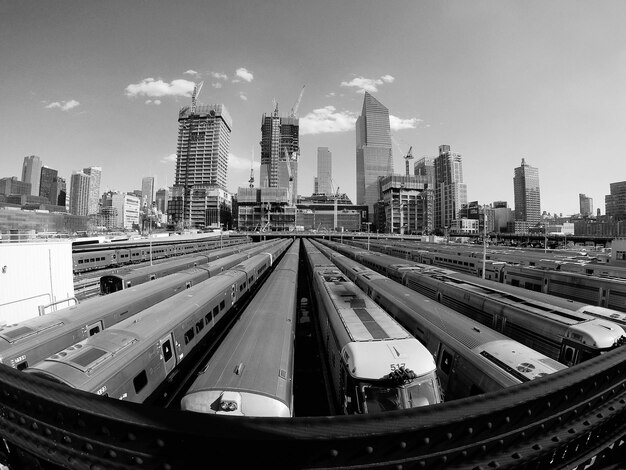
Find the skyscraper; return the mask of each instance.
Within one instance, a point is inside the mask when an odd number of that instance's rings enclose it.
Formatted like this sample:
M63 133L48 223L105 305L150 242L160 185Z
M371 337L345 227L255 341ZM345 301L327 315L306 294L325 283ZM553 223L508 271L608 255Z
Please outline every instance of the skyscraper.
M281 117L278 113L278 105L271 115L263 114L261 125L261 154L260 187L280 187L289 189L290 204L295 204L298 192L298 162L300 154L299 141L299 119L294 116Z
M439 154L434 160L435 192L435 228L445 229L452 226L452 221L459 218L460 211L463 205L467 204L467 188L465 183L463 183L462 160L461 155L451 151L449 145L439 145Z
M521 166L514 169L514 194L515 220L525 222L531 225L539 223L541 219L540 204L540 191L538 169L527 164L523 157L521 161Z
M626 181L622 181L620 182L610 183L610 195L605 195L605 206L606 215L612 218L616 221L626 220Z
M71 214L82 216L87 216L89 213L89 200L90 180L90 176L80 171L76 171L71 174L69 210Z
M326 194L333 194L332 175L332 155L327 147L318 147L317 152L317 191L315 192Z
M373 221L374 205L379 199L378 177L393 174L393 165L389 113L388 109L367 92L365 92L362 111L356 122L356 182L357 204L367 205L369 209L369 219Z
M100 193L101 167L91 167L83 169L83 173L89 176L88 198L87 207L87 215L97 214L99 210Z
M67 199L66 195L67 191L66 186L66 180L62 177L56 176L52 182L50 193L50 198L51 204L62 206L67 208Z
M42 166L40 158L38 156L32 155L24 158L22 173L22 181L31 184L31 195L39 195L40 180L41 174L41 168Z
M54 196L51 196L52 185L58 174L58 171L42 165L40 179L39 196L47 198L50 202L50 204L56 205L57 203Z
M584 217L589 217L593 215L593 198L588 197L584 194L580 193L579 196L580 214Z
M204 217L191 220L190 209L190 199L194 193L193 189L204 188L217 188L226 190L227 180L228 159L230 146L230 136L232 128L232 120L226 108L220 104L195 106L192 102L192 106L185 106L180 109L178 120L179 126L177 146L177 157L172 205L169 210L175 223L190 220L191 224L196 226L204 223Z
M142 180L142 198L141 205L143 209L144 203L150 209L154 200L154 177L143 177Z

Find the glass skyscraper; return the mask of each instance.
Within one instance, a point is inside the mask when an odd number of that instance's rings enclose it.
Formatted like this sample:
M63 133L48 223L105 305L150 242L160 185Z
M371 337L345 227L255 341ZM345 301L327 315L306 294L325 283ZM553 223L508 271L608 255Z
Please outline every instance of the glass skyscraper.
M42 164L40 159L38 156L32 155L24 158L22 173L22 181L31 184L31 190L30 194L35 196L39 195L40 180Z
M356 122L356 187L357 205L367 205L369 210L369 219L373 222L374 204L380 199L378 183L379 177L393 174L393 165L389 113L388 109L370 94L365 92L362 111Z
M529 224L534 224L539 223L541 219L540 204L540 187L539 182L538 169L527 164L523 157L521 161L521 166L514 169L514 192L515 220L526 222Z
M333 194L332 175L332 155L327 147L317 147L317 191L315 192L326 194Z

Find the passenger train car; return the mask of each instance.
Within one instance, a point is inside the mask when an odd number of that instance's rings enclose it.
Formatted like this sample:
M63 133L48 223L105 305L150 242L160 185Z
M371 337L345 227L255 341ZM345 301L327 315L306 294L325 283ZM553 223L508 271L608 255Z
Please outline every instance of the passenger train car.
M463 315L420 294L329 248L332 243L324 242L314 242L315 246L332 258L333 263L348 277L426 346L434 356L437 364L437 372L446 401L493 391L527 382L566 369L566 366Z
M333 396L335 414L376 413L422 406L442 402L440 387L436 375L436 367L431 353L405 329L370 299L335 266L330 260L306 239L304 242L318 326L322 343L321 347L326 360L329 381Z
M298 276L300 241L296 239L256 294L187 392L181 401L181 410L232 416L260 416L293 417L293 380Z
M114 267L153 260L194 253L247 243L250 241L247 237L226 237L221 240L217 239L183 243L167 243L154 241L151 247L146 241L146 245L125 247L115 244L102 244L96 249L85 251L79 251L73 250L73 270L75 274L94 270Z
M114 326L69 347L27 368L24 372L99 395L141 403L157 392L165 380L186 358L194 353L194 348L223 324L222 320L232 316L234 305L269 271L272 261L286 250L292 240L284 240L280 244L273 246L268 253L259 254L224 272L163 301Z
M265 249L277 240L269 242L261 242L253 244L246 244L212 251L195 255L187 255L148 266L132 268L124 268L100 277L100 294L105 295L160 278L181 270L198 266L207 266L211 275L217 274L217 269L228 269L227 265L223 262L212 265L215 260L224 259L234 254L240 253L255 254ZM228 258L232 261L240 258L236 256ZM234 261L231 266L239 261Z
M574 365L623 344L626 333L618 324L580 312L575 312L552 305L548 302L541 302L525 297L523 289L515 293L498 290L497 285L489 286L486 282L482 285L465 279L451 277L441 270L378 253L372 253L332 242L332 247L371 268L409 287L414 290L486 325L566 365Z
M586 274L570 271L566 264L562 264L559 269L542 267L508 263L498 260L482 260L462 253L424 252L424 250L401 247L394 245L370 244L372 250L421 263L444 267L482 277L484 263L485 267L485 278L490 280L544 293L626 313L626 279L607 275L598 275L606 265L596 265L599 267L593 270L594 274ZM364 248L364 242L351 242L352 245ZM591 269L586 264L585 269Z
M251 254L243 252L212 262L210 266L197 267L181 271L145 284L128 288L105 297L95 298L89 301L15 324L11 324L0 327L0 363L19 369L24 369L82 340L133 316L139 312L191 287L247 259Z

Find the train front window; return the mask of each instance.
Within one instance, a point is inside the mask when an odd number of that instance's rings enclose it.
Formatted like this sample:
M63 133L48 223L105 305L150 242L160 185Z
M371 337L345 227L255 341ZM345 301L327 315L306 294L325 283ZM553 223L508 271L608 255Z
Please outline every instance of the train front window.
M389 411L403 409L401 394L401 389L394 387L391 388L387 387L367 386L368 385L362 387L362 395L364 400L365 410L366 413L376 413Z
M408 400L408 408L413 408L441 402L438 383L434 378L429 376L411 383L406 389Z

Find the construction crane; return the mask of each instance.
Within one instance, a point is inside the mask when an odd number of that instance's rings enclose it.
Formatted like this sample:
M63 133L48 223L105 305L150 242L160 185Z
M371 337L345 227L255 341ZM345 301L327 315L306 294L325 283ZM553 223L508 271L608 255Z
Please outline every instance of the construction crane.
M414 158L411 152L412 152L412 146L411 146L406 154L403 158L405 159L406 165L406 176L408 176L410 175L409 164L409 160Z
M286 147L284 147L285 163L287 168L288 176L288 199L290 204L292 204L293 192L293 183L294 179L292 174L291 163L292 160L297 160L294 154L290 157Z
M254 164L254 148L252 149L251 158L251 168L250 173L249 186L250 188L254 188L254 172L253 168Z
M195 114L197 105L197 98L200 92L204 82L203 81L198 83L194 84L194 89L192 93L192 97L191 103L190 114Z
M289 117L293 118L297 118L297 114L298 110L304 91L305 85L303 85L303 86L300 93L298 98L291 110L290 115Z

